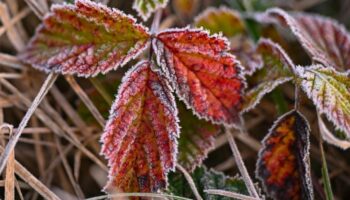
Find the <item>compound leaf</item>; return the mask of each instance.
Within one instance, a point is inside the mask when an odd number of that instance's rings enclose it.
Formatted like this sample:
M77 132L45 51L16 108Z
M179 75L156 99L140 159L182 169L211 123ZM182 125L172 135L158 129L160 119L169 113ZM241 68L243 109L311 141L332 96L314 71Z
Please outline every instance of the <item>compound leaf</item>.
M154 192L166 186L167 182L167 173L174 168L176 162L177 142L179 131L177 115L177 110L174 99L167 84L163 80L158 73L153 72L150 68L151 63L145 61L140 63L129 71L123 81L119 89L117 98L111 109L110 116L101 140L103 142L102 153L107 157L110 168L109 177L110 179L106 189L111 190L116 189L127 192Z
M179 147L178 162L189 171L193 171L196 167L201 165L203 160L206 158L209 151L214 148L215 144L215 136L220 132L220 127L204 120L200 120L195 116L188 110L187 110L183 104L178 105L179 110L179 114L181 129L181 133L179 141Z
M309 126L306 120L298 111L292 110L279 118L274 124L263 141L263 146L259 153L259 157L257 163L257 169L256 173L259 179L262 181L264 188L268 195L275 199L306 199L310 200L313 199L313 192L310 173L309 164Z
M99 73L105 73L124 64L132 58L138 55L146 46L149 36L146 28L140 25L132 18L115 9L111 9L103 5L84 0L77 0L74 5L69 4L57 5L52 6L50 14L46 15L43 22L38 28L34 36L26 49L19 57L27 63L31 64L36 68L41 70L59 72L63 74L76 74L80 76L93 76Z
M156 53L158 63L162 67L162 71L171 82L181 100L200 117L211 120L215 123L234 125L240 123L240 110L242 98L242 93L245 86L245 81L242 76L240 64L233 55L226 52L228 49L228 44L226 40L218 36L209 36L208 33L201 30L185 28L186 29L175 29L169 30L159 33L153 41L153 47Z
M219 189L238 193L246 195L250 195L249 194L243 180L237 177L232 177L226 176L222 173L216 171L212 169L208 170L204 167L198 167L193 171L191 175L194 182L201 196L206 200L230 200L230 198L221 196L213 195L208 194L203 192L204 190L211 189ZM176 195L190 198L194 199L195 197L192 192L185 178L182 174L178 173L170 173L169 180L169 184L168 191Z
M133 8L137 11L140 17L145 21L150 17L152 13L158 9L163 8L167 5L168 1L169 0L134 0Z
M267 11L268 17L271 17L281 24L289 27L305 49L313 59L327 66L331 66L341 71L345 71L350 69L350 57L348 56L350 53L350 36L345 27L332 19L313 14L309 14L299 13L291 15L282 10L277 8L274 8Z
M297 74L302 80L301 85L303 89L316 106L319 111L327 116L330 121L334 123L336 127L345 133L347 138L350 139L350 79L349 74L345 73L341 73L336 71L332 68L327 68L321 65L315 65L307 68L301 67L297 67Z
M293 62L281 47L277 44L268 39L263 38L259 40L257 47L257 52L262 56L264 65L263 69L257 72L259 81L258 85L246 92L244 96L243 111L246 112L250 110L256 106L266 94L270 92L278 86L292 79L291 72L295 67Z
M246 27L240 15L237 11L224 7L218 8L210 8L206 9L203 13L196 17L195 22L195 27L202 27L208 30L212 33L221 33L225 36L229 38L230 42L230 53L234 54L242 64L245 74L251 75L258 69L262 68L262 60L259 54L256 53L254 44L247 33Z

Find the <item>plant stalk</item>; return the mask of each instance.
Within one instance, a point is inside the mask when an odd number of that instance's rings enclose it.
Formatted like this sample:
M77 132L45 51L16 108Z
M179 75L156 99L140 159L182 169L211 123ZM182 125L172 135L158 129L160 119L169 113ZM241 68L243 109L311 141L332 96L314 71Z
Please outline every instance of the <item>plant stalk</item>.
M233 136L231 132L227 127L225 133L227 138L232 152L237 166L243 178L248 190L250 195L254 197L259 199L259 196L253 183L246 168L240 153L236 143Z

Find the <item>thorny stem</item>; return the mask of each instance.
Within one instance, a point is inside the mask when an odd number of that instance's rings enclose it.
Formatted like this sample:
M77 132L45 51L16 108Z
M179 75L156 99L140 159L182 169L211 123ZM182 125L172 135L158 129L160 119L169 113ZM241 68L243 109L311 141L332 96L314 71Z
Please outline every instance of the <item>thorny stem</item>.
M250 195L254 197L259 199L259 196L251 179L247 170L245 166L242 158L236 143L235 142L234 138L229 128L226 128L226 129L225 133L227 138L232 152L237 166L241 174L246 185ZM241 131L243 130L241 129L240 129Z
M178 165L177 163L176 168L182 172L191 188L197 200L203 200L203 199L200 195L192 178L188 172L179 164Z
M30 106L21 122L20 122L19 126L12 136L9 140L8 144L7 144L3 154L1 155L0 160L0 174L2 173L6 165L8 159L10 155L18 141L21 135L29 120L39 105L42 100L45 96L54 83L58 76L58 74L50 73L46 79L39 92Z

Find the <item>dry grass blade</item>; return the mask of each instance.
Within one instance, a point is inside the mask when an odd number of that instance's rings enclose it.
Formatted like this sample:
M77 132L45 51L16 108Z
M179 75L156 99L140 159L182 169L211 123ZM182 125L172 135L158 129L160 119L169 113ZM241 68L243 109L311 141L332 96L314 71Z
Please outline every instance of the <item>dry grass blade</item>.
M0 18L5 27L9 27L7 29L7 35L9 39L16 49L18 51L20 51L24 49L25 47L25 42L19 34L15 27L12 26L11 23L9 11L7 5L4 3L0 2Z
M0 158L0 173L2 173L6 164L7 161L17 142L28 122L30 118L39 105L42 100L45 96L59 75L51 73L46 79L39 92L32 103L27 112L23 118L17 130L10 139L6 147L4 152ZM3 84L4 83L3 79L0 80Z
M76 93L81 99L90 111L97 121L101 126L102 127L104 127L105 123L105 120L100 113L96 107L83 90L72 76L66 76L66 79L67 81Z
M0 28L0 36L6 32L6 31L17 23L29 14L32 11L27 7L25 8L14 17L13 17L9 23L4 25L4 26Z
M17 69L21 69L25 68L25 65L22 63L15 57L14 56L2 53L0 53L0 65L6 66L12 68Z
M245 166L237 146L236 144L233 136L229 129L227 128L225 132L226 135L232 152L238 168L246 184L248 190L250 194L251 195L256 198L259 198L259 196L253 183Z
M15 173L19 176L29 185L34 189L46 199L53 200L59 200L60 198L58 197L48 188L41 182L35 177L23 166L18 162L15 160L14 166L15 170ZM1 146L0 148L0 152L3 153L4 151L4 150Z
M42 19L44 15L48 12L48 8L47 3L42 3L46 1L40 0L41 1L29 0L25 0L25 1L31 9L36 15L39 19Z
M63 166L68 176L69 180L71 183L76 194L79 198L79 199L83 199L84 197L84 195L79 185L75 180L73 176L72 170L70 168L67 160L63 152L61 144L59 140L56 135L55 140L56 144L59 154L60 157L63 164Z
M5 200L10 200L14 199L15 195L15 189L14 191L15 185L14 166L14 152L13 150L10 154L9 159L7 163L6 169L5 188ZM2 124L0 128L0 130L1 130L5 128L9 130L10 134L10 137L12 134L13 126L9 124Z
M256 198L248 196L233 192L226 191L222 190L210 189L209 190L205 190L203 191L209 194L217 195L233 198L243 200L259 200L259 198Z

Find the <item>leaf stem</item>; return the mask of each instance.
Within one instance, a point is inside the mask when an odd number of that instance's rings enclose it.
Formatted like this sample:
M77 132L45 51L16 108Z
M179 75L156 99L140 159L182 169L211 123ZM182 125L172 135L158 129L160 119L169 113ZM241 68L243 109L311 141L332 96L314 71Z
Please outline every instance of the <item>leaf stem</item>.
M186 179L192 190L197 200L203 200L203 199L200 195L192 178L188 172L179 164L178 165L177 163L176 168L181 171Z
M323 187L326 195L326 199L329 200L333 200L333 194L330 180L328 172L327 162L326 161L325 154L323 146L323 141L321 135L319 135L319 146L321 154L322 164L322 168L321 173L322 171L322 177L324 185ZM319 117L319 121L321 118L322 117ZM320 126L319 128L321 128Z
M33 101L19 125L19 126L12 136L9 140L3 153L0 158L0 174L2 173L6 165L7 161L19 139L21 135L29 120L47 93L54 83L58 76L58 74L50 73L46 79L39 92Z
M300 86L297 84L295 84L295 103L294 108L295 110L299 110L300 106Z
M243 178L248 190L250 195L254 197L259 199L259 196L253 183L245 166L242 158L238 148L236 144L233 136L231 132L227 127L225 133L227 138L232 152L237 166ZM240 127L240 131L243 132L243 131Z

